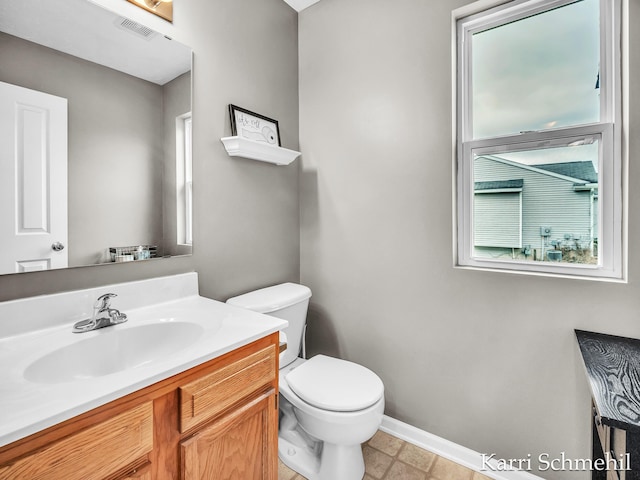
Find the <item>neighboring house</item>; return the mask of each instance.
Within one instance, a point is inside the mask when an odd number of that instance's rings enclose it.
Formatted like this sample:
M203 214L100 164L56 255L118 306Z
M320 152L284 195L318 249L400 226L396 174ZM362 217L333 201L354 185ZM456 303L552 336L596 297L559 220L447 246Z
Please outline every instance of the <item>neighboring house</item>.
M476 256L493 258L504 257L532 260L566 260L592 264L597 256L598 223L598 177L591 161L572 162L537 165L528 165L490 155L476 157L474 164L475 193L474 198L474 244Z

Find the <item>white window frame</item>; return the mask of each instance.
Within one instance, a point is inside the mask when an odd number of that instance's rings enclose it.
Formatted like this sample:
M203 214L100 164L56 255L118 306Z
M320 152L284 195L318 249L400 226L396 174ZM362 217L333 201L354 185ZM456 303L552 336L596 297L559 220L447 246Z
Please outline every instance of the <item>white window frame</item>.
M454 155L453 163L454 181L454 263L456 267L619 281L626 281L626 241L623 207L626 190L623 184L623 164L622 153L628 150L622 146L622 58L621 45L623 37L621 11L627 0L600 0L601 35L600 58L600 122L591 124L478 139L472 139L472 84L469 70L471 63L471 37L474 33L572 3L576 0L514 0L509 2L483 0L454 11L452 17L454 99L453 103ZM473 256L473 199L474 193L473 162L474 154L496 154L500 152L523 150L541 145L564 145L589 136L598 138L600 147L599 182L599 248L598 265L566 264L554 262L508 261Z
M192 245L192 226L193 204L192 181L192 122L191 111L182 115L176 116L176 207L177 243L181 245Z

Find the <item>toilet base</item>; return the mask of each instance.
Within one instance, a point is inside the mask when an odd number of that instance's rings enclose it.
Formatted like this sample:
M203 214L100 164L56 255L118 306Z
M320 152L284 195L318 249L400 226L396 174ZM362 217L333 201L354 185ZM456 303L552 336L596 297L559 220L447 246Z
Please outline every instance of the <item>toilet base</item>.
M283 438L278 438L278 451L280 460L290 468L310 480L362 480L365 472L364 462L361 444L348 446L328 444L324 443L318 455L308 448L298 446Z
M319 458L311 452L308 448L300 447L282 438L278 438L278 455L281 461L287 466L309 480L318 480L319 462Z

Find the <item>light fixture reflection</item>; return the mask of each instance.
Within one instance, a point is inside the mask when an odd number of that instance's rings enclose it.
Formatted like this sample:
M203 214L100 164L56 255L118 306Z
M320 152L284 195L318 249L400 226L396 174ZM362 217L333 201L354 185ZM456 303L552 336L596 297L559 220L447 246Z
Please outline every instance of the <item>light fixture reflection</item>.
M584 139L580 139L575 141L568 144L569 147L580 146L587 145L591 145L595 142L593 137L585 137Z
M163 3L169 3L173 1L171 0L144 0L144 3L150 8L154 9Z
M129 2L145 10L161 17L170 22L174 21L173 20L173 0L126 0Z

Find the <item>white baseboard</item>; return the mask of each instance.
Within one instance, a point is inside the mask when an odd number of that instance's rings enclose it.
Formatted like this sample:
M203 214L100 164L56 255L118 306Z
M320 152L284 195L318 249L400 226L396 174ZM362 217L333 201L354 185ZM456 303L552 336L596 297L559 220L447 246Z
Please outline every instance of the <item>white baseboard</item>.
M480 473L495 480L545 480L529 472L518 470L501 470L480 469L483 465L483 458L481 454L472 450L454 443L385 415L381 424L380 430L427 450ZM485 463L496 466L497 462L489 461Z

